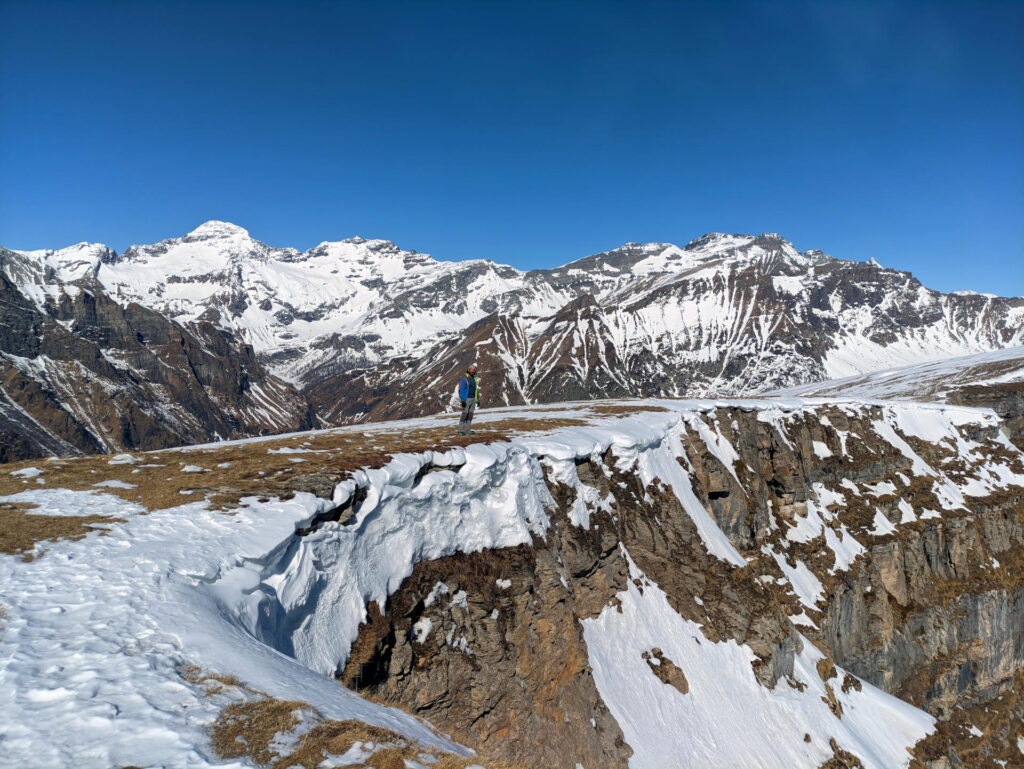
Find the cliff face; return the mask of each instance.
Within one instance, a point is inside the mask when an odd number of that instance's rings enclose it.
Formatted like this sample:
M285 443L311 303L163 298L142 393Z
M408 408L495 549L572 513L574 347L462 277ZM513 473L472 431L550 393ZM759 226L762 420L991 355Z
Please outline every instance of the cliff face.
M711 514L704 525L680 496L680 482L646 477L641 456L632 466L610 451L577 460L571 468L541 459L552 498L550 529L529 545L420 562L381 610L373 605L340 677L344 684L419 713L460 740L542 766L625 766L634 746L623 732L622 715L594 679L594 649L588 651L586 627L607 612L619 612L629 585L642 592L650 579L677 615L698 627L704 644L735 642L751 650L751 670L766 692L803 685L793 668L808 644L826 653L816 668L837 725L845 718L842 698L870 683L936 716L941 727L917 749L917 760L930 767L999 765L996 760L1020 760L1020 677L1024 668L1024 470L1020 452L1002 436L996 419L934 407L823 404L785 414L757 408L720 408L689 417L680 431L676 461L689 480L693 501ZM652 676L686 696L695 661L651 648L646 659Z
M1021 728L1009 707L1000 718L987 717L984 735L970 733L978 706L1021 697L1017 681L1024 664L1024 492L1019 485L1002 488L985 468L1003 464L1019 475L1022 471L1020 455L994 424L957 426L955 416L943 426L916 424L912 406L888 406L857 412L842 408L819 408L818 419L789 422L777 436L764 436L747 414L718 425L738 451L737 479L723 472L716 458L691 444L691 459L717 520L764 574L778 574L799 562L806 563L821 585L821 599L800 603L785 595L794 614L803 611L818 627L802 626L803 633L849 671L946 721L944 745L934 738L922 753L935 766L955 765L966 750L973 757L969 766L996 766L995 760L1020 760L1015 742ZM757 523L772 508L789 524L775 533ZM830 536L841 542L845 557L823 545ZM963 483L974 475L985 481Z

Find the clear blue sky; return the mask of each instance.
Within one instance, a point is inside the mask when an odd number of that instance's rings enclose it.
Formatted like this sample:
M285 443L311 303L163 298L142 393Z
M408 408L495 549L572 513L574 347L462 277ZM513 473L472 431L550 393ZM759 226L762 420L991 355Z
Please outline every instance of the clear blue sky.
M302 247L349 236L382 237L441 258L487 257L522 267L551 266L631 240L685 242L708 231L780 232L799 246L911 270L931 287L1024 295L1024 2L511 2L117 2L0 1L0 243L15 248L56 247L87 239L117 248L183 234L207 218L233 220L267 243Z

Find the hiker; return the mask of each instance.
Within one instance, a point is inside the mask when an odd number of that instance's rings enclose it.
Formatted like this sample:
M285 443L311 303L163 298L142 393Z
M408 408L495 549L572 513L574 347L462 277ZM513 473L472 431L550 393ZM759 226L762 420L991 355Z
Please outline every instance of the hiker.
M476 364L470 364L461 379L459 385L459 397L462 408L461 417L458 428L458 435L475 434L470 428L474 412L480 398L479 381L476 375L477 369Z

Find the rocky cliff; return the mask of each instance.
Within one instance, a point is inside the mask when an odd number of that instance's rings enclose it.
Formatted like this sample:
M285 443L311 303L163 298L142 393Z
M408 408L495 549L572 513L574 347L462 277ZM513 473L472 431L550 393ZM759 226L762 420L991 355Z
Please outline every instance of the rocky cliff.
M1019 762L1024 590L1024 458L992 413L952 407L862 402L751 401L734 403L615 405L616 426L572 420L573 410L558 412L559 430L549 438L515 438L511 449L424 458L399 476L366 476L339 487L345 513L303 534L302 544L263 572L259 617L248 620L256 636L377 701L400 705L465 743L528 766L674 766L671 756L686 755L698 766L861 766L993 767ZM516 526L497 510L520 510ZM536 418L512 413L501 424Z
M793 662L808 643L826 654L815 665L837 725L844 719L843 697L868 682L936 716L941 727L915 748L915 761L929 767L1021 765L1021 677L1024 665L1024 467L1020 451L1006 441L994 419L933 408L853 404L798 409L786 414L755 408L719 408L689 417L679 429L676 457L693 486L671 490L613 452L576 459L573 468L548 469L546 481L553 498L551 528L529 546L420 563L381 612L372 607L341 677L346 684L411 709L469 743L501 746L503 754L544 766L625 766L638 735L651 741L657 728L683 728L678 723L639 727L625 738L604 700L620 696L593 684L593 649L587 651L586 625L608 612L621 612L622 596L632 582L642 594L648 575L678 615L699 628L701 643L735 642L749 648L755 679L768 691L801 686ZM696 659L669 657L665 639L641 656L661 683L686 696ZM729 543L716 543L725 559L707 552L712 539L680 501L680 491L709 512ZM721 766L712 750L695 765ZM749 766L778 765L765 755Z

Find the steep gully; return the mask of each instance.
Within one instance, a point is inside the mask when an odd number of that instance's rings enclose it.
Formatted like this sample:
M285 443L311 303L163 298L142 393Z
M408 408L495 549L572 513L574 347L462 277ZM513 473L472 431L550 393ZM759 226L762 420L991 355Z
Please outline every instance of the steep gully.
M747 677L761 689L742 696L799 699L806 689L829 710L831 721L810 720L745 758L750 766L886 766L895 754L871 754L878 735L865 734L856 720L874 707L867 694L872 684L937 717L931 735L916 734L912 767L1019 766L1024 742L1024 461L993 415L964 409L901 404L748 401L681 405L563 436L398 458L384 470L362 471L335 489L335 508L309 524L262 565L260 587L230 609L258 638L372 698L411 710L458 739L532 765L576 767L656 766L657 754L600 662L601 629L639 602L664 598L697 644L692 658L668 649L671 637L633 659L665 690L659 697L717 707L699 687L712 652L737 645L750 651ZM730 724L757 748L757 726ZM696 723L656 723L655 729L714 728Z

